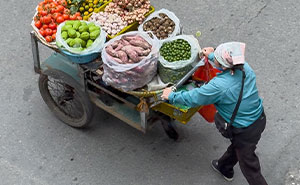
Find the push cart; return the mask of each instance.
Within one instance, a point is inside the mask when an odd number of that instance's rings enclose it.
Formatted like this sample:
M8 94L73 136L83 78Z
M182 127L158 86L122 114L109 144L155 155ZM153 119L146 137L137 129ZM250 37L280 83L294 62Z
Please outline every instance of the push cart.
M160 100L162 90L154 91L146 91L142 89L134 91L126 92L106 85L102 80L103 71L101 58L100 57L88 64L78 64L73 62L62 52L54 45L51 45L39 38L38 34L32 30L31 35L32 49L35 73L39 74L39 90L44 101L57 118L71 127L80 128L86 127L91 122L94 112L94 106L98 107L118 118L129 125L145 133L157 122L161 122L164 129L170 138L176 140L178 139L178 134L175 128L174 122L177 121L186 125L193 115L198 112L201 107L189 108L171 105L167 102ZM53 50L52 54L43 62L40 61L39 48L39 43ZM187 79L183 79L182 83Z

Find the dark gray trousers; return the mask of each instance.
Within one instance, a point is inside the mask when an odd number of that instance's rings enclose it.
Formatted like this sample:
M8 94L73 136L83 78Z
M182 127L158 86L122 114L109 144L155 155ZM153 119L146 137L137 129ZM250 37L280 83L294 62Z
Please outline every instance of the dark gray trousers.
M232 128L233 135L233 139L231 140L231 144L223 155L218 161L218 166L221 172L226 176L233 176L234 170L233 172L233 168L239 161L240 168L243 174L247 180L250 185L268 185L261 173L261 170L259 160L255 152L256 146L261 137L261 133L264 131L266 124L266 117L263 111L261 116L254 123L247 127L242 129L236 128Z

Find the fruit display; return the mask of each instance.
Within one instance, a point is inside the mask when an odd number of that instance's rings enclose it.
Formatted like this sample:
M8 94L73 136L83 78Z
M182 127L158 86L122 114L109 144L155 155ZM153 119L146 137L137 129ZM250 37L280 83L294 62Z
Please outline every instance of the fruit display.
M64 25L61 28L61 38L67 43L69 47L74 48L78 48L83 51L84 49L88 48L93 45L94 41L97 39L101 32L101 28L93 23L87 23L84 21L75 20L77 21L66 21Z
M128 64L137 63L144 59L147 55L148 56L151 51L152 46L143 38L141 36L135 35L137 36L122 36L122 38L113 42L105 48L108 57L113 60L119 63L120 64Z
M80 13L76 13L73 15L70 14L70 9L66 8L67 4L66 0L45 0L41 2L40 2L38 6L37 7L37 11L35 16L34 17L34 25L37 30L42 37L49 43L55 41L56 37L57 27L58 25L66 20L79 20L83 18L80 15Z
M80 12L82 17L84 18L82 19L87 21L92 13L95 12L99 12L98 8L109 1L110 0L68 0L67 3L68 3L68 7L73 15L74 14L77 12Z
M141 24L145 18L145 14L150 11L150 0L114 0L108 4L105 8L105 12L107 12L111 14L117 14L125 20L123 21L126 21L128 25L133 23L135 22L139 22L137 23Z
M148 21L143 24L143 31L150 31L159 39L165 39L169 37L169 35L173 33L175 29L175 23L165 14L160 12L159 17L154 17Z
M171 62L179 61L184 60L188 60L191 56L191 48L190 44L186 41L182 39L178 39L173 41L163 43L162 47L160 49L160 53L161 55L166 61Z
M121 17L119 15L115 14L110 14L106 12L101 12L97 13L93 13L89 19L89 21L98 23L102 28L105 32L112 36L116 35L118 33L127 26L127 23L123 21Z

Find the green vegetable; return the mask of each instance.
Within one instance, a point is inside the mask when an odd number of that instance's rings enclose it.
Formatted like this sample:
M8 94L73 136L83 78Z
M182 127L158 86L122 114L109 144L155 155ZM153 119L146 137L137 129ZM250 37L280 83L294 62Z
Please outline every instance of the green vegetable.
M90 34L87 32L83 32L80 37L81 39L86 41L90 38Z
M69 46L72 47L75 45L75 39L73 39L69 41Z
M81 26L87 26L87 23L85 22L81 22Z
M78 32L76 32L76 37L79 38L80 38L81 34Z
M70 28L72 28L72 25L66 25L66 24L62 27L61 31L66 31Z
M94 26L96 25L92 22L88 24L88 27Z
M93 43L93 40L88 40L86 46L86 48L90 47Z
M70 42L75 39L69 38L66 40L66 42L70 47Z
M65 25L71 25L72 26L74 22L75 21L69 20L71 21L66 21Z
M75 38L74 41L74 45L71 47L78 48L82 47L82 39L78 38Z
M80 33L85 32L87 32L89 29L90 28L86 25L81 25L78 30L79 30Z
M65 41L68 37L68 32L66 31L63 31L61 34L61 36Z
M90 39L91 39L95 40L100 34L100 30L96 30L90 33Z
M75 38L77 35L75 30L71 28L69 29L68 30L68 36L71 38Z
M170 42L165 42L162 46L160 50L160 54L162 55L164 59L170 62L178 61L183 60L188 60L191 56L191 48L190 44L186 41L182 39L178 39Z
M87 42L83 40L81 40L81 45L84 49L86 46Z
M91 26L90 25L89 30L90 33L96 30L99 30L100 32L100 28L97 26Z
M78 30L79 26L80 28L81 22L79 20L75 20L77 21L74 21L73 25L73 29Z

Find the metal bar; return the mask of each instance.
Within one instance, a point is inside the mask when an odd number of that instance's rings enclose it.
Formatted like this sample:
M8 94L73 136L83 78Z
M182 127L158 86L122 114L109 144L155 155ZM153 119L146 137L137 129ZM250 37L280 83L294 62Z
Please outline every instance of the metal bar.
M38 41L36 36L34 32L33 31L29 34L31 34L31 40L32 50L34 65L34 70L36 73L40 73L41 72L40 63L40 58L39 54Z
M141 126L145 131L147 128L147 121L146 117L147 117L145 112L140 112Z
M101 90L117 99L123 102L131 108L136 109L136 105L135 104L128 101L123 98L122 98L108 90L103 87L102 87L99 85L89 80L87 80L87 82Z
M183 85L189 77L193 75L193 74L199 67L203 65L204 61L205 58L202 58L201 61L198 62L195 67L192 68L180 81L176 83L174 87L175 87L175 90Z

